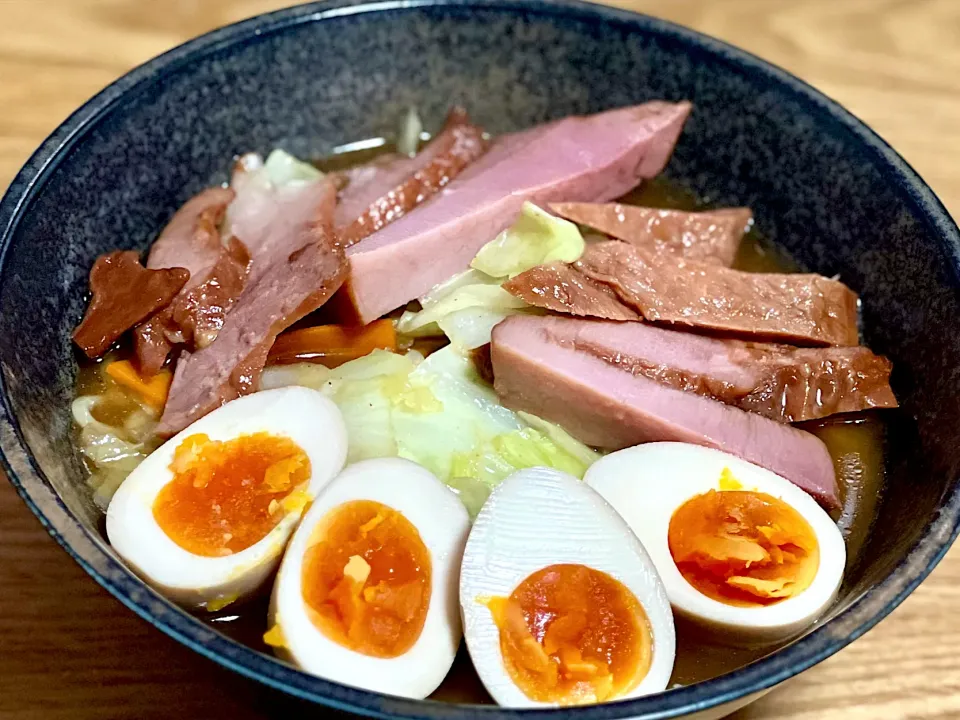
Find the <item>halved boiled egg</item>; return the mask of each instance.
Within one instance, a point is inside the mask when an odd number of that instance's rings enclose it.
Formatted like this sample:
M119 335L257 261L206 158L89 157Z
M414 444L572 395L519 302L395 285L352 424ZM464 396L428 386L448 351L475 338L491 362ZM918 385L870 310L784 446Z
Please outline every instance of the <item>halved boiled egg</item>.
M739 645L784 640L814 622L834 599L842 579L846 558L844 540L835 523L808 494L778 475L721 451L680 443L651 443L618 451L599 460L587 472L584 481L598 492L619 512L641 540L656 565L676 612L699 624L716 638Z
M582 704L616 700L662 691L667 685L674 665L676 637L669 602L651 559L627 524L595 491L563 472L542 467L516 472L495 489L478 516L468 539L461 570L460 601L468 650L482 682L498 704L511 707L535 707Z
M392 695L423 699L439 686L452 664L462 635L457 603L459 564L469 528L469 517L459 498L428 470L406 459L385 458L362 461L347 467L312 505L289 545L276 581L271 608L271 627L264 639L282 655L307 672L338 682Z
M256 393L229 402L188 427L147 457L127 478L110 501L105 528L113 549L152 585L179 604L213 611L256 592L276 569L285 546L308 502L343 468L347 447L346 429L338 408L320 392L298 386Z

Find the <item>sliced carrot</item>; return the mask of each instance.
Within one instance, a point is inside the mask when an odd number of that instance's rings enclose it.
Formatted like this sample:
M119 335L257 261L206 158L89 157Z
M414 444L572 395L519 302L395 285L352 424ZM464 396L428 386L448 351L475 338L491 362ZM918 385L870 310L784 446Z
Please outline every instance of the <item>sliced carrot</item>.
M303 361L318 362L331 367L364 356L377 349L397 350L397 338L393 322L388 319L381 319L364 326L354 327L339 325L323 325L296 330L280 335L276 340L270 352L268 363L279 364Z
M142 401L154 409L159 411L164 408L172 379L172 373L168 370L163 370L149 378L142 377L130 361L123 360L111 362L106 365L105 371L116 383L136 393Z

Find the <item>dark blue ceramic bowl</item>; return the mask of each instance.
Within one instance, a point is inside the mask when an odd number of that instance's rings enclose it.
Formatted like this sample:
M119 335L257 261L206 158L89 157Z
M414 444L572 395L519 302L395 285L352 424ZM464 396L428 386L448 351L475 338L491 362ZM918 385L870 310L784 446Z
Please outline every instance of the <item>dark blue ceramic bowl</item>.
M69 335L82 312L87 271L96 255L112 248L145 248L179 204L225 172L234 153L282 147L305 158L323 155L340 143L390 132L402 110L414 103L434 127L452 102L462 103L495 134L568 114L592 112L654 98L691 99L697 106L667 171L670 177L716 203L750 205L766 235L803 265L828 276L839 272L862 296L867 342L895 361L895 388L905 410L888 426L886 482L873 533L848 576L829 620L784 650L728 676L654 697L593 708L521 713L524 718L666 718L741 703L841 649L884 617L930 572L957 534L960 505L957 472L960 461L960 232L938 200L911 168L867 127L809 86L750 55L675 25L619 11L571 2L456 0L400 0L362 4L340 1L297 7L224 28L175 49L124 77L73 114L30 159L0 203L0 364L3 368L0 443L8 477L51 533L96 580L134 611L181 642L228 667L300 698L369 715L413 718L521 717L519 712L394 699L324 682L232 641L159 597L124 566L103 539L102 519L83 484L80 460L71 443L70 401L76 367Z

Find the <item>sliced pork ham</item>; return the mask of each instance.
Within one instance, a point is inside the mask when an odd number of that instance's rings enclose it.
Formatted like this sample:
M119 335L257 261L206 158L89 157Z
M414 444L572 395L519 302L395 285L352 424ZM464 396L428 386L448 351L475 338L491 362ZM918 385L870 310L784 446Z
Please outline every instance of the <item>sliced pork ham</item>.
M192 353L182 355L177 365L168 400L157 431L161 435L172 435L225 402L256 390L270 348L279 333L304 316L321 306L340 285L345 277L346 265L332 226L336 189L329 179L276 188L264 184L255 176L245 177L242 172L236 179L237 197L230 209L230 228L235 235L244 239L252 258L247 284L211 345Z
M83 319L73 333L73 340L89 358L100 357L128 330L171 302L190 277L189 271L182 267L162 269L147 269L142 266L137 251L116 251L99 256L90 272L89 283L92 297Z
M813 274L750 273L717 266L684 261L669 253L660 253L618 241L609 241L589 245L575 267L593 280L610 285L623 302L636 310L648 321L686 327L753 340L773 341L806 346L853 346L858 345L857 296L841 282Z
M347 176L349 184L341 191L334 219L335 227L343 246L347 247L401 218L417 206L429 199L484 153L486 146L483 130L471 123L465 111L459 107L450 111L444 129L420 152L413 158L392 157L355 170Z
M588 445L613 450L653 441L681 441L724 450L780 474L817 498L825 507L838 507L839 499L833 463L825 445L812 434L691 392L679 390L645 376L622 369L587 352L556 342L535 317L514 316L497 325L492 334L491 357L496 392L504 405L515 410L529 412L563 427L567 432Z
M690 212L633 206L616 203L553 203L548 207L551 211L562 217L610 236L642 247L673 252L688 260L716 264L728 267L732 265L744 234L752 221L752 212L747 208L731 208L700 212Z
M544 335L555 344L587 353L632 374L654 380L666 386L711 398L786 423L817 419L835 414L896 407L897 403L889 384L892 363L863 347L796 348L791 346L714 338L679 332L641 323L619 323L558 317L534 317L525 325Z
M409 165L410 157L391 152L378 155L368 162L327 173L338 189L338 205L335 214L335 225L339 216L344 224L351 222L352 212L345 219L341 213L341 205L356 205L356 215L362 212L368 206L354 201L358 200L360 193L368 183L378 183L383 190L376 197L381 196L397 185L410 171L401 173L398 168Z
M496 140L488 152L426 204L348 249L349 277L344 289L346 304L363 324L407 303L468 266L480 247L514 222L525 200L542 205L561 200L596 202L612 200L634 188L643 179L655 176L665 166L692 106L688 103L653 102L585 117L572 117Z
M233 190L215 186L203 191L183 205L168 223L149 251L147 268L158 269L181 266L189 270L190 278L169 306L157 312L134 331L134 347L141 373L150 377L160 370L175 345L185 343L192 347L204 347L212 341L222 325L225 315L242 290L246 279L249 261L247 250L236 237L226 246L221 241L219 226L227 207L236 195Z
M226 315L243 290L249 269L250 257L246 248L238 238L233 237L221 248L218 259L198 284L189 283L171 305L172 320L179 329L186 342L197 348L204 348L213 341L223 324Z
M231 187L236 193L235 199L228 207L224 224L225 238L238 238L247 249L250 256L249 283L253 283L282 257L304 245L305 227L312 222L332 222L325 212L331 202L329 190L333 182L320 176L314 180L293 180L280 185L273 184L261 157L255 154L246 154L237 161L231 180Z
M221 247L218 226L228 205L234 200L235 193L231 188L211 187L202 191L183 204L168 222L158 237L151 246L148 254L147 267L151 269L174 267L184 267L190 270L192 280L210 269L219 260Z

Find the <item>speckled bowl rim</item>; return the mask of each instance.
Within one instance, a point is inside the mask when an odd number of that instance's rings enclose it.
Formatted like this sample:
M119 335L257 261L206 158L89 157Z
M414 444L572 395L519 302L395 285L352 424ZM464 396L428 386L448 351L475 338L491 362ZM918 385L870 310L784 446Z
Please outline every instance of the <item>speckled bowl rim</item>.
M903 561L882 582L872 587L839 615L790 646L762 660L720 678L650 697L592 707L549 710L517 710L401 699L363 691L313 677L225 637L160 597L127 569L108 550L102 538L86 529L68 510L32 458L10 406L4 379L0 376L0 463L21 497L57 541L99 584L148 622L195 651L232 670L294 696L342 710L380 717L431 718L500 718L602 720L633 717L668 718L705 710L763 691L820 662L865 633L889 613L934 569L960 531L960 485L942 497L939 513ZM18 224L43 185L70 151L108 112L177 69L199 57L251 42L289 27L348 15L433 7L484 8L505 12L583 21L608 22L678 41L695 53L728 66L759 81L776 86L821 123L834 125L858 138L864 151L955 258L948 272L959 286L960 230L933 192L894 150L854 116L798 78L746 52L686 28L665 21L617 9L570 0L389 0L382 2L335 0L308 4L266 14L210 32L157 57L120 78L77 110L45 140L12 182L0 204L0 265Z

